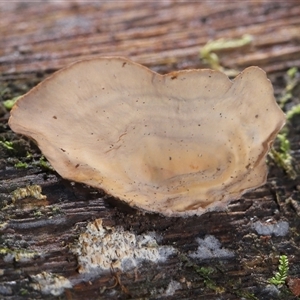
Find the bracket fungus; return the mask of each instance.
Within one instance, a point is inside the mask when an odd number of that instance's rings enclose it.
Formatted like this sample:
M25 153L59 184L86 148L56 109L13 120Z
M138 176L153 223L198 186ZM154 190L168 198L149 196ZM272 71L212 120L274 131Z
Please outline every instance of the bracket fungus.
M185 70L163 75L158 74L145 67L124 58L114 57L104 57L77 62L55 73L21 98L12 109L9 124L14 131L34 139L55 170L64 178L97 187L135 207L170 216L186 216L224 208L230 200L237 199L244 193L265 183L267 174L266 155L278 132L285 123L285 116L274 99L272 86L264 71L257 67L248 67L232 81L223 73L207 69L199 70Z

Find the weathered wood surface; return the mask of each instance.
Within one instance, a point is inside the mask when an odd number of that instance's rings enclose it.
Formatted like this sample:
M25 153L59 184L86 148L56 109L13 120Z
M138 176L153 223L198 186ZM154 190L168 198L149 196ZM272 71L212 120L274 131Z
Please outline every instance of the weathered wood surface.
M13 141L14 151L0 145L0 231L0 299L53 299L53 295L45 295L32 288L33 276L44 271L64 276L72 282L73 287L61 293L60 299L194 299L295 299L286 285L282 287L279 294L266 282L278 268L278 255L287 254L290 264L289 276L300 277L299 219L299 182L290 178L269 159L270 173L266 185L230 204L227 212L212 212L199 217L181 218L168 218L153 214L144 214L121 204L116 200L100 192L80 184L72 184L38 163L40 155L33 143L12 133L7 124L9 113L2 108L0 112L0 141ZM257 65L265 69L274 83L275 91L278 98L285 88L285 72L289 67L300 66L300 1L201 1L197 2L149 1L54 2L40 3L11 2L0 3L0 98L5 100L22 94L51 73L71 62L87 57L119 55L128 57L157 71L163 73L183 68L199 68L207 66L199 58L199 49L209 41L223 37L238 38L245 34L251 34L254 40L249 46L233 51L220 52L222 67L240 69L250 65ZM161 235L160 245L171 245L178 251L165 262L158 264L147 262L130 272L120 273L116 271L88 280L77 272L77 260L70 250L87 223L97 218L103 218L105 225L115 226L120 225L137 234L153 231ZM207 235L212 235L220 241L223 247L234 252L234 257L229 259L216 258L207 260L191 259L187 262L186 257L197 248L196 237L203 238ZM257 221L275 223L286 221L289 225L288 233L282 236L258 234L253 226ZM47 200L30 198L12 201L10 192L30 184L40 184ZM295 166L299 165L299 120L295 117L288 125ZM169 294L167 288L172 279L180 284L180 288ZM285 108L299 103L299 88ZM20 160L29 164L28 169L18 169L13 166ZM34 252L38 254L32 258L24 259L24 255ZM212 271L209 275L205 274L209 267ZM26 158L28 152L34 156Z

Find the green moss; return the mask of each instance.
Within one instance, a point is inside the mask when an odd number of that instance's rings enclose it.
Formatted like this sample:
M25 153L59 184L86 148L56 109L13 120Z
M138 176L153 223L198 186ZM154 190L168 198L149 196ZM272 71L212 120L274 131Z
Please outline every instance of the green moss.
M14 168L23 169L27 169L28 168L28 164L24 162L19 161L19 162L14 165L16 167Z
M54 170L48 161L46 160L44 156L42 156L39 161L37 165L41 167L42 169L54 171Z
M181 254L181 258L183 262L184 262L186 267L190 267L202 278L206 288L207 288L219 294L223 293L227 290L224 287L217 285L215 281L211 278L211 275L217 271L214 268L210 267L206 267L200 266L192 262L187 256Z
M19 292L21 294L19 295L25 296L29 294L29 291L27 289L21 288Z
M300 114L300 104L294 106L286 113L286 117L289 121L290 120L295 116Z
M51 208L51 213L54 215L58 215L62 213L61 208L57 206L51 206L50 210Z
M277 286L280 286L284 284L287 278L289 269L289 264L288 259L286 255L281 255L279 258L279 262L278 271L270 280L269 278L269 283L273 284Z
M288 74L289 78L294 79L298 71L298 68L297 67L294 67L290 68L287 72L287 76Z
M273 147L270 149L269 156L273 159L276 164L285 170L289 177L293 180L297 178L297 171L293 165L293 158L291 154L290 143L287 137L288 130L289 126L285 126L277 137L277 141L279 142L279 150L277 150ZM295 96L293 94L295 89L299 84L299 76L297 76L298 70L296 67L293 67L288 70L286 74L286 86L279 101L279 105L283 108L287 102ZM290 120L296 116L300 115L300 104L292 106L292 108L286 112L286 116L287 120Z
M286 74L286 86L282 93L280 98L278 102L279 102L280 107L283 108L287 102L293 98L293 94L294 90L299 84L299 77L298 79L296 75L298 71L299 70L295 67L293 67L288 70Z
M33 214L34 217L36 218L40 218L44 215L43 214L40 210L36 210Z
M8 110L11 110L14 105L21 97L22 96L18 96L11 99L7 100L6 99L3 103L4 107Z
M286 134L278 134L277 137L280 143L280 147L279 150L275 150L274 146L270 149L269 156L273 159L276 164L284 169L291 179L296 179L297 175L292 163L293 163L293 159L290 153L291 151L290 147L290 143L288 139Z
M213 69L223 71L223 67L220 64L219 58L217 54L217 52L224 51L235 50L243 47L247 45L252 44L251 43L253 39L251 35L244 35L240 38L234 39L227 39L223 38L212 41L209 41L200 51L200 59L204 61L206 63Z
M13 143L8 141L3 141L5 142L1 141L0 140L0 145L2 145L5 149L10 150L14 150Z

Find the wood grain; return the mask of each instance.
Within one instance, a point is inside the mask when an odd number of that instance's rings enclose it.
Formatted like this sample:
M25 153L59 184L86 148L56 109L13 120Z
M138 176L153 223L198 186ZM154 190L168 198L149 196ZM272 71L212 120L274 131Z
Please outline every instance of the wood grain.
M80 184L74 184L64 180L55 173L39 164L40 154L34 143L12 133L7 124L9 114L4 108L0 113L0 141L13 141L15 149L11 151L0 145L0 299L54 299L32 288L33 276L43 271L67 277L74 287L61 293L60 299L281 299L295 299L286 285L282 287L279 294L270 288L267 281L277 271L279 254L287 254L290 264L290 276L298 278L300 266L299 229L300 221L296 206L300 199L298 182L290 178L269 159L270 174L266 185L230 204L227 211L208 213L200 217L180 218L168 218L153 214L144 214L125 205L102 192ZM278 97L285 87L285 73L289 67L300 67L300 2L290 1L110 1L88 2L81 1L43 2L0 2L0 99L5 100L22 94L54 71L79 59L98 56L125 56L158 72L165 73L179 69L208 67L199 57L199 51L208 41L220 38L239 38L244 34L253 35L253 41L250 46L234 51L218 52L222 67L241 70L250 65L257 65L266 70L273 82ZM165 262L158 264L146 262L132 271L121 273L115 270L95 278L87 278L77 272L77 260L70 250L88 222L101 217L106 226L121 226L137 235L153 230L162 237L158 244L174 246L178 251ZM198 248L196 238L203 238L208 235L216 237L224 248L234 252L234 258L192 259L188 255ZM39 184L47 200L23 199L12 202L11 191L30 184ZM284 236L258 234L254 227L256 221L267 223L289 222L289 233ZM300 122L296 117L288 126L295 164L299 165ZM172 279L181 285L173 294L166 293ZM29 167L25 169L18 169L13 166L20 161L28 161ZM297 94L289 105L296 104L300 101ZM23 259L26 254L34 253L33 258ZM33 157L26 158L28 151ZM295 202L285 201L291 197Z

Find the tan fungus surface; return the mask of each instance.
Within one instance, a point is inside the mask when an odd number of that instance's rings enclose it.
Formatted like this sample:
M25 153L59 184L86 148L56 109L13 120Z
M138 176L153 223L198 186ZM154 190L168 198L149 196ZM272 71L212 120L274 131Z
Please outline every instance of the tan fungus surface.
M46 157L59 174L65 178L100 188L132 205L143 209L168 215L199 215L209 210L222 209L230 200L238 198L247 191L265 183L267 172L265 157L276 135L285 122L285 116L276 103L273 94L273 88L264 71L256 67L247 68L232 81L223 73L206 69L179 71L164 75L158 74L142 66L124 58L111 57L80 61L56 73L33 89L17 102L11 113L9 124L14 131L34 139Z

